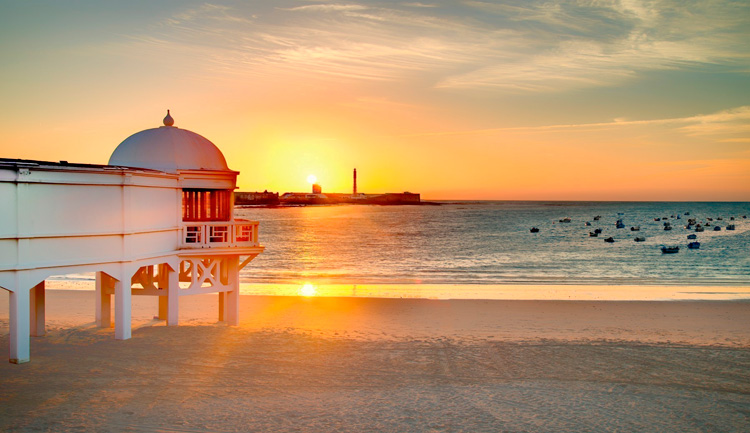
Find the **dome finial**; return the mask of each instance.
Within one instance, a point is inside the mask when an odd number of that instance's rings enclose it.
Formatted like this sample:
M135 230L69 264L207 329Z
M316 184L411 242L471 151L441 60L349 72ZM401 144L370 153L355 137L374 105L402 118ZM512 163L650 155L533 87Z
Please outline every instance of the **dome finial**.
M167 114L165 118L163 120L164 125L167 126L173 126L174 124L174 120L171 116L170 114L170 110L167 110Z

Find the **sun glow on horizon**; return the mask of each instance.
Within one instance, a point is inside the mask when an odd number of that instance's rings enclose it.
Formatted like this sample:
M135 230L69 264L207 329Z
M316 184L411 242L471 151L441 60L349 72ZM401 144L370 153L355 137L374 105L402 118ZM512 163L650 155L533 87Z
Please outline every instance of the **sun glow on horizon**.
M313 284L309 283L305 283L300 289L299 291L300 295L304 296L305 297L312 297L316 295L317 293L316 287Z
M307 178L307 182L311 184L313 184L317 183L317 179L318 180L316 176L312 174L310 174Z

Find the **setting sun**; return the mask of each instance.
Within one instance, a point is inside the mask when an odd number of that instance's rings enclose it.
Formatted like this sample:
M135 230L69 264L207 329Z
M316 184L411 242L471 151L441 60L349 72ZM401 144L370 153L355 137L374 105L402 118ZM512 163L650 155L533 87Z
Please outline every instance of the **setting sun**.
M307 297L311 297L316 295L316 289L314 285L310 283L305 283L301 288L299 293L303 296Z
M317 177L314 175L312 174L307 177L307 182L311 184L315 184L317 181Z

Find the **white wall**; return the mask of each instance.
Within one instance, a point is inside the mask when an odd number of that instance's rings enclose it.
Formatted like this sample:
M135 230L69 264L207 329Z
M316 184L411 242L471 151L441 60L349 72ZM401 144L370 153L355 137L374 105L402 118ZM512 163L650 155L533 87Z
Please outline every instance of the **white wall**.
M180 178L173 174L149 172L141 175L138 171L105 169L77 172L72 170L31 168L28 172L21 173L12 168L0 167L0 271L20 270L41 267L68 266L83 264L127 261L178 250L181 212Z
M115 185L64 185L37 183L33 184L19 184L18 206L19 224L18 234L22 236L86 234L121 232L123 227L122 187Z
M137 230L142 229L173 228L181 222L181 194L175 189L143 187L131 187L129 207L131 216L131 228Z
M15 205L16 199L15 193L16 189L14 183L2 182L0 179L0 238L16 234L16 207Z

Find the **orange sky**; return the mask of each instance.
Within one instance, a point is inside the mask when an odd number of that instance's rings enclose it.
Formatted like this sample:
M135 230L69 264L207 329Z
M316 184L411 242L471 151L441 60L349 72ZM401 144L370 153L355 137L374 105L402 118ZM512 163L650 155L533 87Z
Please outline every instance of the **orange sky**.
M325 191L344 192L351 190L351 169L358 168L360 192L420 192L425 199L600 200L750 200L750 37L750 5L734 2L601 2L593 6L575 2L318 2L289 0L276 2L170 2L105 5L93 2L77 10L55 2L7 5L0 19L0 92L0 157L106 163L113 149L130 134L159 125L168 107L177 126L202 134L221 147L231 168L240 171L239 186L241 190L307 191L307 175L315 174Z

